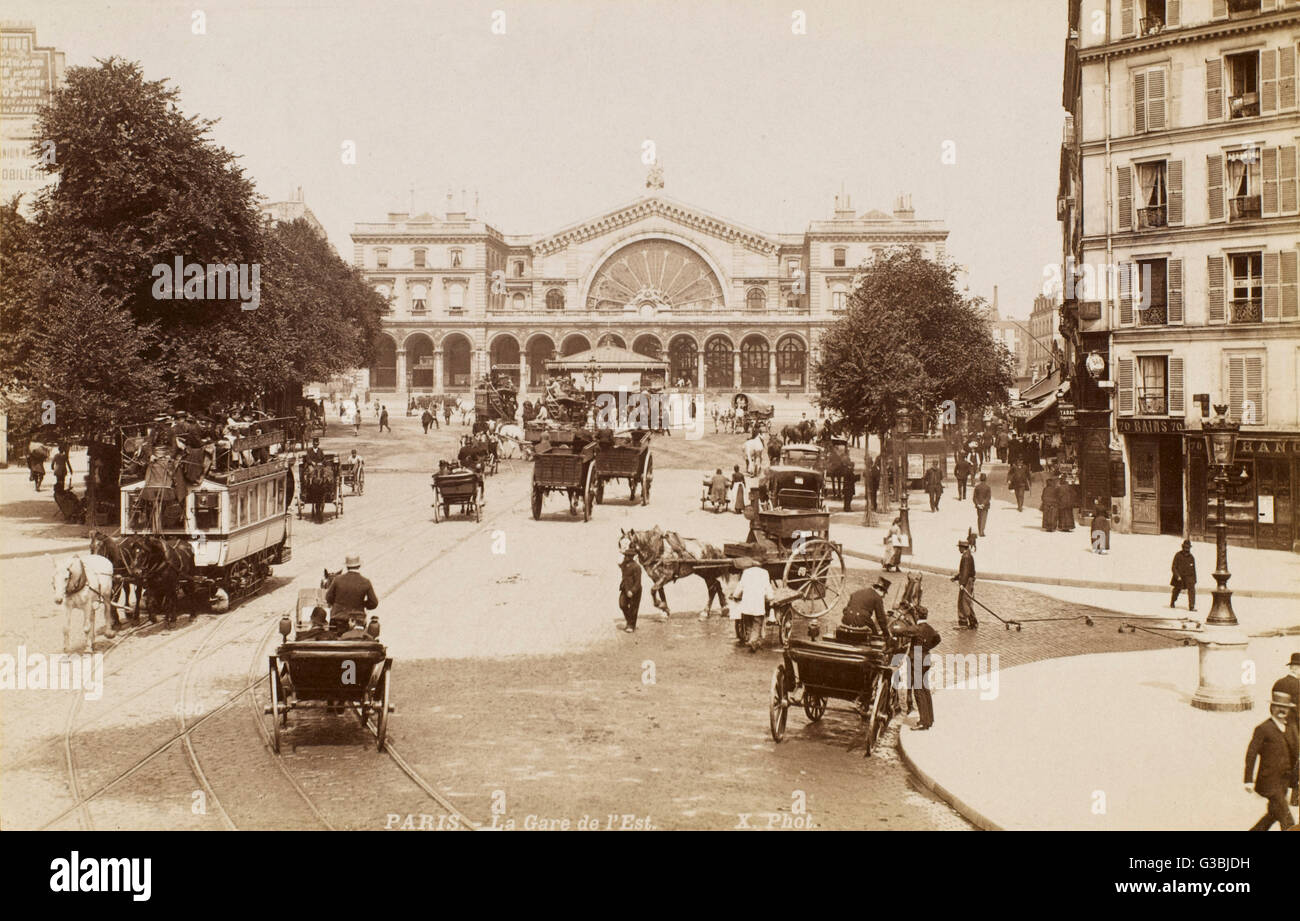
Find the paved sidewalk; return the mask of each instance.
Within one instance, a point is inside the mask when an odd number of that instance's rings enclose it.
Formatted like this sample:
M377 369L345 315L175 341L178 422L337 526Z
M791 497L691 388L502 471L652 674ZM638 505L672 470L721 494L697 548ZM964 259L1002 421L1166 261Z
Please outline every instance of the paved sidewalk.
M1005 487L1007 465L985 465L994 493L985 536L977 540L976 563L979 579L1138 591L1169 592L1170 562L1181 545L1181 537L1125 534L1112 530L1110 554L1091 553L1090 518L1078 520L1074 532L1044 532L1036 502L1042 476L1036 476L1036 489L1023 512L1017 512L1013 495ZM938 512L930 512L927 494L917 491L909 494L909 517L915 553L902 559L907 567L952 574L960 558L955 543L978 525L969 490L966 500L958 500L955 482L949 479ZM1236 597L1300 599L1300 554L1229 546L1230 587ZM863 527L863 497L857 496L852 513L836 512L831 523L834 539L843 543L846 553L879 562L884 549L882 541L897 508L874 514L875 527ZM1193 550L1197 562L1199 607L1208 612L1216 551L1212 542L1194 541Z
M1297 638L1252 639L1248 650L1260 670L1253 710L1240 713L1205 712L1189 705L1197 684L1196 646L1053 659L1001 670L993 694L955 688L935 692L936 723L929 732L901 729L899 745L904 759L919 780L975 824L990 830L1246 830L1265 812L1265 801L1242 788L1244 754L1254 727L1266 718L1271 683L1283 674L1288 656L1300 649Z

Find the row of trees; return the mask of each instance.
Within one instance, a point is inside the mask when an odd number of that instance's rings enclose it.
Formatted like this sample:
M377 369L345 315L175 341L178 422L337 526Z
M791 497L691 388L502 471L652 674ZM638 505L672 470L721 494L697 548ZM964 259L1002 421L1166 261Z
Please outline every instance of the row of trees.
M22 217L16 198L0 207L0 364L5 368L3 386L19 416L11 419L11 432L34 431L52 406L58 436L74 438L169 411L243 402L369 363L385 306L382 298L303 221L272 225L262 221L255 189L231 153L210 140L213 121L185 115L167 81L146 81L136 63L111 58L92 67L69 68L66 81L40 116L35 147L55 154L43 167L58 178L37 197L30 221ZM259 266L260 293L255 310L237 300L163 299L155 297L156 265L172 266L178 257L186 264Z
M813 370L822 405L843 417L849 430L878 435L882 444L901 418L910 416L935 420L946 408L968 420L981 420L986 409L1003 405L1014 382L1014 358L1004 344L994 339L980 299L965 296L958 290L957 265L929 260L915 247L899 247L882 254L861 272L844 314L820 339L820 358Z

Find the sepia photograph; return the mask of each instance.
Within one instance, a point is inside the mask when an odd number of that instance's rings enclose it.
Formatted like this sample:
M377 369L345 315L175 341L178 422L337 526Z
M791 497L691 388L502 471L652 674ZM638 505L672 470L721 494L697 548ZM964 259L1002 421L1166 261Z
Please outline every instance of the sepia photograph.
M300 849L282 833L317 831L751 831L952 832L908 841L982 876L1004 859L1035 868L1052 857L1030 837L1005 836L972 859L962 831L1098 832L1086 883L1096 894L1279 895L1284 882L1227 831L1298 830L1300 666L1300 0L488 0L8 0L3 14L0 220L0 830L46 832L29 884L41 892L168 904L188 854L228 852L182 832L248 831L249 855ZM411 845L374 835L375 855Z

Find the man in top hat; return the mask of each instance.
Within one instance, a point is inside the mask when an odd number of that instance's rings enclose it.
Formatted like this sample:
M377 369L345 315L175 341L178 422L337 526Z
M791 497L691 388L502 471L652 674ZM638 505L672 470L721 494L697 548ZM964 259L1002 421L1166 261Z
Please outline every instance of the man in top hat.
M845 626L861 628L870 627L882 636L891 637L883 600L891 584L884 576L878 578L872 586L862 588L852 594L847 602L841 622Z
M308 449L305 455L305 459L309 464L324 463L325 459L325 454L320 446L318 437L312 439L312 447Z
M1169 607L1174 608L1182 590L1186 589L1188 596L1188 611L1195 611L1196 573L1195 559L1191 551L1192 545L1191 540L1184 540L1180 551L1174 555L1171 565L1171 594Z
M915 694L919 715L917 730L927 730L933 725L934 714L928 674L931 666L928 653L940 643L940 635L928 622L928 608L918 605L915 610L916 624L897 627L894 631L897 635L908 637L910 642L909 653L911 660L912 690Z
M756 652L761 642L763 625L767 614L767 605L776 596L770 578L765 568L750 558L742 558L736 561L742 571L740 579L732 597L738 604L731 609L730 619L741 619L745 628L744 634L751 653Z
M1300 782L1298 767L1300 760L1300 744L1294 727L1288 725L1289 715L1296 710L1295 699L1283 692L1273 692L1268 718L1255 727L1246 755L1244 782L1246 791L1257 793L1268 801L1267 813L1249 830L1267 832L1276 821L1284 832L1296 824L1287 803L1287 789L1294 790ZM1257 757L1259 761L1258 773L1254 768Z
M1273 684L1271 691L1275 694L1282 693L1288 694L1292 701L1300 703L1300 652L1292 653L1288 665L1288 673ZM1297 716L1300 712L1300 707L1290 709L1288 723L1293 727L1300 729L1300 721Z
M975 564L968 539L958 540L958 548L961 552L958 572L951 580L959 583L959 591L957 600L958 628L969 627L973 629L979 627L972 601L974 593L976 577Z
M360 573L361 561L359 555L349 554L346 558L346 571L335 578L330 585L326 595L326 601L331 607L331 622L344 623L348 615L376 609L378 605L378 598L371 582Z

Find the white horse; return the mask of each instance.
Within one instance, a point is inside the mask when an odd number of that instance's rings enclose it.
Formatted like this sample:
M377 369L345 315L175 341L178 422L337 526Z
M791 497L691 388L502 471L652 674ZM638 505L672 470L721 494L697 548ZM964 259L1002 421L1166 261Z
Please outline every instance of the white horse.
M526 460L532 454L531 445L526 439L523 427L517 424L507 423L498 425L495 429L495 433L502 456L508 458L514 457L517 448L519 455Z
M64 626L64 653L71 652L70 637L73 608L79 609L82 614L86 651L94 652L95 611L102 610L105 626L105 636L110 639L115 635L109 615L113 588L113 564L107 557L90 554L75 554L63 566L50 557L53 568L52 588L56 609L62 606L67 610Z
M454 403L455 411L459 412L461 419L461 424L464 425L472 421L475 411L475 406L472 398L468 399L459 396Z
M759 435L744 442L742 448L746 466L746 476L758 476L762 469L763 464L767 458L766 447L767 438L766 434L760 433Z

